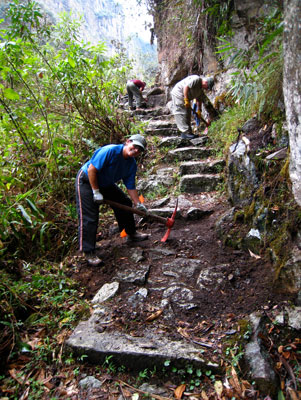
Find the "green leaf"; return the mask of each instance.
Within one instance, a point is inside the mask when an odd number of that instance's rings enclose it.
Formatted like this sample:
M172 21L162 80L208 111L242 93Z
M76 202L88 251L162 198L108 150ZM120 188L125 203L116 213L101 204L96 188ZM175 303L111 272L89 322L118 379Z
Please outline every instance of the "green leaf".
M23 206L22 205L18 205L17 209L18 208L21 211L22 215L29 224L32 224L32 221L30 217L27 213Z
M3 90L3 93L6 98L12 100L18 100L20 96L19 95L19 94L12 89L11 88L7 88Z
M43 214L36 206L29 198L26 198L26 201L33 212L38 215L43 215Z
M68 58L68 62L72 68L75 68L76 64L74 59L69 56Z
M285 400L285 397L282 391L279 391L278 394L277 400Z

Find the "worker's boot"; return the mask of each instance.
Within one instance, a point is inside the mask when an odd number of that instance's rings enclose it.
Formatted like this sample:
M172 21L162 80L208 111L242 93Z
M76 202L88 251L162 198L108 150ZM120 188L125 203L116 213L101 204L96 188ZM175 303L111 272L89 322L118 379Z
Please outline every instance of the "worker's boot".
M200 136L190 133L188 134L182 133L181 136L182 139L195 139L199 137Z
M127 242L138 242L143 241L148 239L149 235L136 232L135 233L127 236Z
M89 265L94 266L98 266L104 263L103 262L93 251L91 252L86 252L85 254L85 258Z

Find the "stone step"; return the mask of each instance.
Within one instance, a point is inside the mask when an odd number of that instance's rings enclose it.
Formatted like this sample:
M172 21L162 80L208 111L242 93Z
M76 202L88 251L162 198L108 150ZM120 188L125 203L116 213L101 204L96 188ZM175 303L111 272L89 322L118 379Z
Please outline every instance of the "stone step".
M197 146L191 147L193 146L189 147L184 147L172 150L169 151L166 157L168 161L172 162L173 161L189 161L203 159L208 158L212 153L212 149L210 148L196 147Z
M169 111L167 107L163 107L161 108L151 109L145 108L147 109L140 109L131 111L130 113L135 116L142 120L148 120L153 119L160 116L160 119L162 116L169 115Z
M179 136L178 130L175 128L149 128L149 127L145 129L145 133L149 136L165 136L163 137L172 136Z
M182 139L180 135L177 136L165 137L161 138L161 140L158 146L159 147L170 147L174 148L187 147L190 145L199 146L204 146L209 138L207 136L203 136L196 139L188 140L190 139Z
M79 324L66 343L67 347L76 355L85 355L87 361L101 365L108 356L113 356L113 362L118 365L125 366L134 370L141 370L147 368L158 367L163 367L166 360L170 361L174 366L183 367L188 363L204 370L210 369L213 371L218 371L218 365L210 361L204 359L201 355L200 346L188 343L184 341L173 341L166 339L163 334L160 336L153 332L149 331L146 323L144 337L137 337L115 330L111 332L105 332L106 323L103 324L96 311L88 321L84 321ZM102 326L105 331L101 331Z
M221 172L225 166L225 161L223 160L212 160L208 161L186 161L181 164L179 168L179 174L180 176L187 175L204 173L207 174L215 174Z
M179 188L182 192L191 193L211 192L212 191L217 190L218 185L223 181L222 174L193 174L189 175L185 175L180 178Z
M160 191L161 188L167 188L175 184L175 179L174 175L177 171L177 167L168 167L162 168L157 170L155 174L148 175L146 179L139 179L137 183L137 187L138 191L144 194Z
M148 129L176 129L177 127L175 123L171 120L151 120L148 124Z

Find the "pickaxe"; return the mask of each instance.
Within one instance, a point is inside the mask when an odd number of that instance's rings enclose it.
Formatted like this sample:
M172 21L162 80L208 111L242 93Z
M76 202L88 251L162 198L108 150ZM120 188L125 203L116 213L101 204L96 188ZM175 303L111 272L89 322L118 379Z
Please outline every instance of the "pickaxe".
M162 237L161 242L166 242L169 236L172 227L173 227L175 220L178 204L178 199L177 199L175 208L170 218L166 218L153 214L144 212L135 208L124 205L110 200L105 199L104 202L105 203L113 207L119 208L126 211L139 215L143 217L147 217L164 224L168 228L164 236Z

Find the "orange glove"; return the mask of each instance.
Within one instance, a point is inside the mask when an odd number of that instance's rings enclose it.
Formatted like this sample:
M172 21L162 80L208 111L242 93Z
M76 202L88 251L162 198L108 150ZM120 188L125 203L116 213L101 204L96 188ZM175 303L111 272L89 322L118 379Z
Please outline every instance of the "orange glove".
M188 98L184 97L184 104L185 108L189 109L191 107L190 102Z

